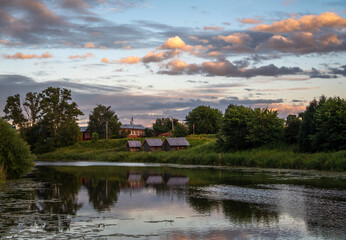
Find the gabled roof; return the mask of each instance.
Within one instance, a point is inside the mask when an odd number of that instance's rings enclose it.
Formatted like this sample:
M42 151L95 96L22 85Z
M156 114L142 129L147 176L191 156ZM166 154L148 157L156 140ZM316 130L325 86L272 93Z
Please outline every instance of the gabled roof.
M188 146L190 145L186 139L187 138L182 137L180 138L166 138L165 140L169 145L174 147L175 146Z
M86 132L87 128L88 127L80 127L80 131L82 132Z
M145 139L144 143L143 144L146 142L147 142L147 144L151 147L161 147L163 143L161 139Z
M119 128L124 129L130 129L143 130L146 128L141 125L128 124L124 124Z
M139 147L140 149L141 145L141 142L139 141L134 141L128 140L128 146L132 148L133 147Z

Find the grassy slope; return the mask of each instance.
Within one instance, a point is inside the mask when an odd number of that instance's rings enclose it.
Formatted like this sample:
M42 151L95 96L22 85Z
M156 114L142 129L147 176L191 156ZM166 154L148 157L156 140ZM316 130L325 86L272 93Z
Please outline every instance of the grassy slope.
M277 168L302 169L332 170L337 171L346 171L346 151L342 151L331 153L316 153L312 154L302 153L297 153L291 148L278 148L274 149L266 148L259 148L250 150L234 152L219 152L215 151L215 145L216 139L215 135L192 135L187 137L191 146L188 150L165 152L155 152L151 153L141 152L127 152L125 147L127 139L102 140L95 142L81 142L69 147L61 148L53 152L44 154L38 156L38 160L63 161L91 160L96 161L129 162L151 162L168 163L189 164L212 165L239 166L250 167ZM141 139L142 143L145 140Z

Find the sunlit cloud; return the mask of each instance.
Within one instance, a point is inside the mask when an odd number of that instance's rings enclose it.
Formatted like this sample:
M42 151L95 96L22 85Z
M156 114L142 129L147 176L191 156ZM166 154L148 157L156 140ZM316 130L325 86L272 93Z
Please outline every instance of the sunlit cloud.
M224 28L219 26L205 26L202 28L206 31L210 30L213 31L220 31L224 30Z
M85 43L84 47L87 48L95 48L95 46L93 42L88 42L86 43Z
M101 60L101 62L105 63L109 63L111 62L107 59L109 58L103 57Z
M87 53L83 55L74 55L68 57L71 59L85 59L91 57L95 56L93 55L95 54L88 52L90 53Z
M257 24L262 22L261 20L252 18L245 18L241 19L238 19L239 22L245 24Z
M244 41L250 39L250 38L249 34L245 33L235 33L227 36L220 35L216 37L215 38L215 39L222 40L228 43L232 43L239 44L243 43Z
M53 56L48 52L46 52L40 55L34 54L24 54L19 52L13 55L2 54L5 59L33 59L52 58Z
M121 63L131 64L135 64L139 62L140 62L141 58L140 57L132 56L128 56L130 57L122 58L118 61Z
M287 33L297 31L307 31L311 32L320 31L323 27L331 28L342 29L346 27L346 19L340 16L335 13L330 12L326 12L319 15L305 15L298 19L292 19L292 18L279 21L275 22L270 25L265 24L261 24L251 29L257 31L269 32L276 33Z
M174 49L170 51L160 52L154 53L156 52L151 51L145 55L142 59L142 62L145 63L156 62L160 62L167 59L172 58L179 54L180 53L179 50L175 49Z

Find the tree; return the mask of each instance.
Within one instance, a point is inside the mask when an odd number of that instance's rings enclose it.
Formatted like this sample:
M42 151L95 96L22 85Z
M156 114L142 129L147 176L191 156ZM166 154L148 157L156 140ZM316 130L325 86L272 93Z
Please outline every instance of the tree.
M328 98L316 111L314 115L313 121L315 125L316 131L315 135L311 136L312 142L312 149L318 151L324 151L341 150L346 149L346 101L337 96L333 98Z
M114 111L110 110L111 106L106 107L106 106L99 104L98 104L93 110L89 116L88 129L89 132L95 132L99 134L99 137L105 139L106 137L106 125L108 122L108 138L112 137L113 138L119 137L119 133L121 124L119 121L117 116Z
M12 120L12 125L18 125L20 129L23 129L26 125L27 119L24 117L23 112L21 105L20 96L21 95L17 94L16 95L8 97L6 103L4 110L5 115L4 119L7 120Z
M15 129L12 128L7 122L0 118L0 165L2 169L3 173L4 173L10 178L16 178L20 177L30 169L34 165L32 160L35 160L35 156L30 153L29 147L25 141L19 136Z
M154 130L150 128L146 128L145 127L144 132L145 137L154 137Z
M299 130L301 122L301 120L295 115L288 115L286 119L286 125L284 129L284 141L289 144L297 144L298 140Z
M157 118L155 122L154 124L153 122L153 129L156 136L158 136L160 134L171 131L172 129L172 120L174 128L177 124L178 123L178 119L164 118Z
M59 133L62 133L68 129L70 125L76 123L78 115L84 115L78 108L77 104L74 102L69 103L70 100L72 100L71 95L71 90L65 89L66 88L61 89L59 88L49 87L40 94L41 101L40 102L40 107L42 111L44 125L46 126L49 132L50 136L57 140ZM76 140L79 135L76 136Z
M314 99L309 105L303 115L303 120L300 128L298 140L300 151L307 152L326 151L346 149L346 101L338 97L330 98L327 99L325 96L321 96L319 100Z
M24 105L24 109L27 114L28 118L28 119L31 125L32 126L36 124L40 117L40 110L41 112L40 105L41 98L40 94L36 93L37 92L31 93L33 92L28 92L26 95L25 101L23 105Z
M253 109L249 107L239 106L230 104L225 112L222 125L221 132L218 137L218 144L227 149L236 149L234 150L256 147L281 141L283 130L283 120L277 117L277 111L273 111L266 108L261 109L259 108Z
M176 137L184 137L188 135L189 131L188 132L188 128L185 124L181 123L178 122L178 123L175 127L173 131L173 136Z
M194 133L197 134L214 134L218 132L219 131L222 117L222 113L218 109L214 109L209 106L198 106L190 112L189 113L186 117L186 123L189 127L190 133L193 133L193 126L195 126L194 129Z

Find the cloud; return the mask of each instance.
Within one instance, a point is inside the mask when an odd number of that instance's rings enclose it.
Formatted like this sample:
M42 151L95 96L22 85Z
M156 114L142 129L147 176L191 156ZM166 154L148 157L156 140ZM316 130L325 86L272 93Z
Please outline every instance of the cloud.
M174 60L166 64L162 65L165 70L161 70L157 73L162 74L174 75L183 74L193 74L199 72L200 68L197 64L187 64L186 62L176 59L174 59Z
M93 42L88 42L86 43L85 43L84 47L87 48L95 48L95 46Z
M101 62L105 63L109 63L111 62L107 59L109 58L103 57L101 60Z
M7 59L37 59L48 58L52 58L53 56L48 52L46 52L40 55L32 54L24 54L19 52L13 55L9 55L3 54L3 57Z
M210 30L213 31L221 31L225 28L218 26L205 26L202 28L206 31Z
M327 34L329 35L322 36L321 39L321 43L324 45L330 45L334 44L335 45L341 45L342 43L336 34Z
M12 45L12 43L8 41L4 40L1 40L0 38L0 44L5 45Z
M327 28L344 29L346 26L346 19L334 13L330 12L326 12L319 15L305 15L298 19L292 19L292 18L279 21L275 22L270 25L265 24L261 24L251 29L251 30L258 31L277 33L287 33L297 31L305 31L314 32L319 31L323 28Z
M331 68L330 71L331 74L339 74L343 76L346 76L346 65L342 65L344 66L341 66L341 69L335 68Z
M258 19L250 18L244 18L242 19L238 19L239 22L245 24L254 24L261 23L262 21Z
M68 57L71 59L85 59L91 57L95 56L93 55L95 54L88 52L90 53L87 53L83 55L74 55Z
M131 64L135 64L138 63L141 59L140 57L132 56L128 56L130 57L122 58L118 61L121 63Z
M168 39L164 44L157 48L160 49L179 49L183 51L192 51L194 50L193 46L185 44L185 43L179 36L175 36Z
M127 41L114 41L114 44L117 45L121 44L122 45L127 44Z
M142 59L142 62L145 63L156 62L160 62L167 59L174 57L180 53L179 51L180 50L174 49L170 51L160 52L154 53L156 52L151 51L145 55Z
M279 117L285 117L292 114L293 115L297 115L297 114L305 111L307 107L302 104L300 105L293 105L282 103L271 103L273 104L269 104L268 107L273 110L278 112Z
M222 40L228 43L240 44L244 42L246 40L250 39L250 38L249 34L243 33L236 33L226 36L220 35L216 37L215 38L215 39Z

